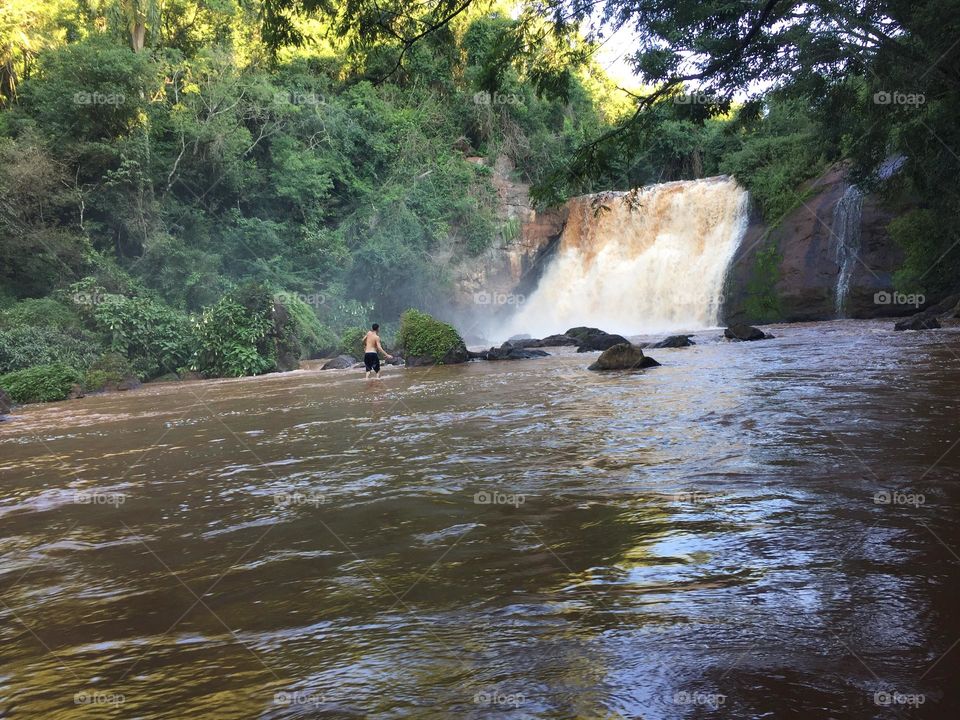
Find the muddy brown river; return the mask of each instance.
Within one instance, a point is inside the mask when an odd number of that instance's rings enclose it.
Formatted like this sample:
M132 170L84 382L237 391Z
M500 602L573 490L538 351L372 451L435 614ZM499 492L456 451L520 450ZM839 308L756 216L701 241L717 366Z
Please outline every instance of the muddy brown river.
M0 716L11 718L720 718L950 718L960 705L960 332L893 333L890 322L842 322L770 327L777 339L753 343L719 343L716 331L697 334L697 347L649 351L664 366L640 373L590 374L587 356L565 351L545 359L387 371L383 383L366 383L357 371L303 371L259 378L148 386L131 392L21 409L0 429Z

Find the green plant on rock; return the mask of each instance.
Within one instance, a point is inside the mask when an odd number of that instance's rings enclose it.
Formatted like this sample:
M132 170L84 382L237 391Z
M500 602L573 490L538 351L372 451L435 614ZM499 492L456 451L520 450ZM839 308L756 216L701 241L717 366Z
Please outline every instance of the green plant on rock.
M450 352L464 347L464 341L454 327L416 309L408 309L402 314L397 340L400 347L407 356L430 357L436 364L441 364Z
M362 358L364 351L364 338L367 331L360 327L349 327L341 333L339 352L343 354L351 355L355 358Z
M0 387L4 388L17 403L49 402L67 399L73 385L80 381L80 373L70 366L60 364L39 365L0 376Z
M82 387L84 391L89 392L101 391L109 386L114 386L135 375L134 371L126 357L119 353L105 353L87 369L83 377Z
M769 243L757 252L751 274L747 284L747 293L743 308L752 322L761 323L774 322L782 318L782 309L776 287L780 273L779 268L782 257L774 243Z

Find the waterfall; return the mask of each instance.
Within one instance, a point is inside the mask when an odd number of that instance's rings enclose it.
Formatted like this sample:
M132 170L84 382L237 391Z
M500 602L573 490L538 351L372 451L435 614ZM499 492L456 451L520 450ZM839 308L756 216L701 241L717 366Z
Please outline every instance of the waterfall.
M836 261L839 268L835 292L835 311L838 318L845 317L845 306L855 262L860 248L860 233L863 193L854 185L850 185L838 202L834 211L832 229L836 244Z
M529 333L537 337L559 332L576 325L596 326L607 331L629 334L675 330L694 330L718 325L725 274L748 225L748 193L729 177L658 184L633 191L583 196L569 200L569 214L555 255L544 272L537 288L521 305L499 334ZM597 213L598 204L607 208Z

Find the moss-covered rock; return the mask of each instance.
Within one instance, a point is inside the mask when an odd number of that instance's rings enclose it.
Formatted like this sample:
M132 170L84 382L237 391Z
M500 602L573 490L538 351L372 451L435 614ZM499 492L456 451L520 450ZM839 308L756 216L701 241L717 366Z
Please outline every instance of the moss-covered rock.
M462 336L450 325L438 320L427 314L414 309L409 309L403 313L397 338L399 346L405 357L407 365L413 366L422 365L463 363L470 359Z
M349 355L356 358L362 357L364 353L364 338L367 331L360 327L349 327L341 333L339 352L340 355Z
M82 387L85 392L96 392L111 389L117 389L119 385L132 379L137 379L135 374L129 362L125 356L119 353L106 353L91 365L84 374L83 378Z
M50 364L37 366L0 376L0 384L17 403L31 403L56 401L68 398L74 385L80 382L80 374L74 368L60 364Z

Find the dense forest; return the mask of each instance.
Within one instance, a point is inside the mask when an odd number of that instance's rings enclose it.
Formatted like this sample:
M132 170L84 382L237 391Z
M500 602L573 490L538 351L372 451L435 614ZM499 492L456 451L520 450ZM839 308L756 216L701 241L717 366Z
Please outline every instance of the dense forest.
M233 0L2 0L0 17L0 374L12 373L23 398L55 399L77 381L91 391L132 374L143 380L194 372L207 376L245 375L296 366L297 359L334 352L372 320L384 322L389 343L405 307L443 308L451 261L509 242L513 229L499 221L490 176L494 158L506 155L542 205L556 204L573 194L727 173L739 179L771 225L801 201L803 183L836 163L847 163L852 177L901 211L889 230L907 254L897 285L934 298L958 287L955 217L960 206L959 52L960 14L954 2L811 3L607 2L599 17L593 4L293 2ZM612 26L635 34L636 87L620 89L601 69L595 56Z

